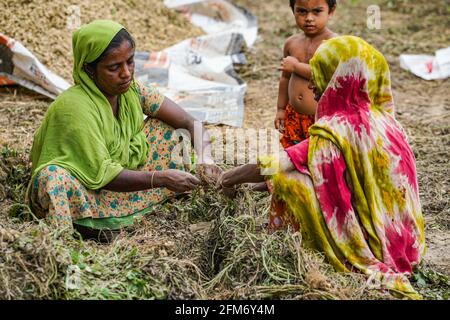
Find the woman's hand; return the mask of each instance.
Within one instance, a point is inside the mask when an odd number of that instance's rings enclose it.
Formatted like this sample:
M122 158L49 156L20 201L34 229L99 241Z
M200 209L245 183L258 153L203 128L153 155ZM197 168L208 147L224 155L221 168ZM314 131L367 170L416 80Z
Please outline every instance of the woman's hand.
M200 185L201 181L196 177L191 174L181 170L170 169L161 171L156 172L154 177L161 181L160 187L165 187L170 190L179 193L183 193L194 189Z
M232 171L234 170L230 170L222 173L219 178L217 184L221 192L227 197L233 199L236 195L236 189L234 185L231 181L231 177L233 176Z

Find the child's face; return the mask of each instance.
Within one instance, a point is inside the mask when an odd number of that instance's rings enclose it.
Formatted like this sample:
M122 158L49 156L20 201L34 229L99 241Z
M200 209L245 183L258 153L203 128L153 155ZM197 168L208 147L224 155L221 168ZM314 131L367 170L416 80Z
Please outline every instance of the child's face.
M328 21L332 16L334 12L334 8L330 9L326 0L296 0L294 8L294 14L296 21L298 27L308 36L313 36L321 32L327 25Z

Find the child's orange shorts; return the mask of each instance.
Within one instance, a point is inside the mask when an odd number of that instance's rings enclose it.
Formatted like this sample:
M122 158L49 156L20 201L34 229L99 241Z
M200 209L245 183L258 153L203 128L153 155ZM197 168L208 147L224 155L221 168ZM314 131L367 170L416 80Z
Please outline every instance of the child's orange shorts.
M294 109L289 103L286 107L285 120L285 125L284 132L280 140L280 142L284 148L287 148L294 145L299 143L309 137L308 129L314 122L314 115L304 115L297 112Z

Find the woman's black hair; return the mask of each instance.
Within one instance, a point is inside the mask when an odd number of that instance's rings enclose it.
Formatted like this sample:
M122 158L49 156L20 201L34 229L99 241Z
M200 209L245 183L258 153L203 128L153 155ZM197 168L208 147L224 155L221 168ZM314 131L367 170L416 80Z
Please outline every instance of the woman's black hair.
M123 41L127 41L131 44L132 48L135 48L135 41L126 29L121 29L114 37L111 41L107 48L104 51L96 60L92 62L87 64L88 66L94 70L96 70L97 64L107 55L114 49L120 47L123 42Z
M327 0L328 6L329 6L329 10L331 10L337 5L337 1L335 0ZM294 12L294 8L295 6L296 0L290 0L290 6L293 12Z

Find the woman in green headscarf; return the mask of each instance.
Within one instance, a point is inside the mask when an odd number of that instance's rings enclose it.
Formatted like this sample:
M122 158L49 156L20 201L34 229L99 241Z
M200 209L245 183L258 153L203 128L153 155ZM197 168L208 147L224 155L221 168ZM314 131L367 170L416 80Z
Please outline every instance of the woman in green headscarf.
M144 212L152 205L174 194L189 191L196 187L200 182L196 177L184 171L183 163L171 160L171 153L180 139L173 129L187 129L193 138L195 119L172 101L162 95L154 87L146 87L134 80L134 41L122 25L108 20L97 20L81 27L73 35L74 70L73 75L75 85L64 92L52 103L40 127L35 134L31 153L32 173L28 194L32 209L39 216L61 223L99 230L107 229L114 230L133 223L134 217ZM207 174L216 175L220 170L212 161L208 154L199 146ZM149 117L144 122L144 114Z

